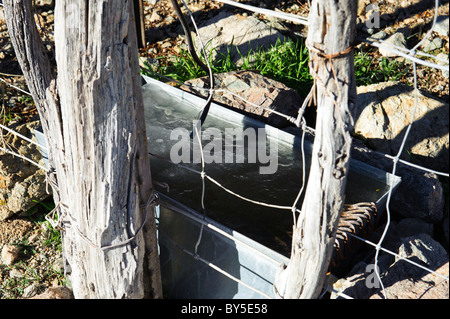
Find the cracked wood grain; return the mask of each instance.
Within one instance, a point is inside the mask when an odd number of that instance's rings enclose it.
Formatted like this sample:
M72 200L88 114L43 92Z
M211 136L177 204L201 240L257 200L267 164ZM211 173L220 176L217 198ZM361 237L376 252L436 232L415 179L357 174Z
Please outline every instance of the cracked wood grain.
M55 8L55 39L57 74L52 71L52 67L46 55L32 16L31 1L15 0L5 0L4 4L7 24L16 53L39 113L49 149L49 158L54 200L66 209L59 212L68 225L63 235L63 253L66 260L66 271L69 275L76 298L126 298L161 297L161 287L154 215L151 211L146 215L143 208L153 192L147 147L137 49L132 0L57 1ZM98 247L114 244L128 239L143 222L147 215L145 231L139 233L131 243L106 250L98 250L85 240L83 235Z

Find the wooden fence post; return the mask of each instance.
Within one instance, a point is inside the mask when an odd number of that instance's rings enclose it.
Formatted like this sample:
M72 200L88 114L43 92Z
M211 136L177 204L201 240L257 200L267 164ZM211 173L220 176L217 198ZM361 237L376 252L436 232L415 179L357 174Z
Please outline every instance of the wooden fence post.
M135 24L133 20L133 0L78 0L56 1L55 14L55 39L57 70L57 77L46 55L34 21L30 0L5 0L4 4L8 29L16 54L37 107L49 149L49 178L60 219L65 227L63 234L63 252L76 298L125 298L162 297L155 223L153 209L149 204L153 194L145 128L142 93L139 71Z
M356 102L356 88L354 76L353 47L356 34L356 17L357 1L351 0L338 1L330 0L312 0L309 18L307 43L310 53L310 70L315 80L315 97L317 109L316 133L314 142L310 172L305 197L297 223L294 227L291 256L289 264L276 275L275 288L280 298L317 298L321 293L328 269L334 242L337 225L344 202L344 194L347 176L351 142L350 130L353 126L353 118Z

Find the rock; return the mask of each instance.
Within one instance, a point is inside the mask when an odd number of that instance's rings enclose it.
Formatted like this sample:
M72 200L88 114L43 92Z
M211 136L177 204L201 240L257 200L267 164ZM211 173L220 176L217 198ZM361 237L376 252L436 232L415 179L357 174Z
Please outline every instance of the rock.
M398 237L407 237L422 233L433 237L434 229L433 224L424 222L423 220L416 218L405 218L400 220L397 224L395 228L395 232Z
M17 269L13 269L9 272L9 276L12 278L20 278L24 276L23 272Z
M242 97L252 103L295 117L297 116L298 109L302 102L297 92L281 83L263 76L253 71L237 71L214 75L215 79L216 89L226 89ZM289 122L283 118L266 110L256 107L245 102L230 93L223 93L217 92L214 97L214 101L219 102L246 112L250 115L276 127L281 127L286 126ZM193 85L199 87L208 87L209 83L207 77L187 81L181 88L199 95L206 96L204 91L196 90L187 85Z
M402 178L400 185L394 191L391 198L390 205L391 211L401 216L405 217L418 218L429 223L438 223L442 222L443 216L443 211L445 202L443 194L443 190L438 178L435 174L425 172L402 163L398 161L397 166L396 175ZM383 153L371 150L364 146L358 139L353 139L353 145L350 157L391 173L393 164L391 159L387 158Z
M74 299L73 293L68 287L64 286L59 286L57 287L51 287L49 288L41 294L37 295L30 299Z
M388 298L399 299L449 299L449 285L448 281L441 277L409 263L399 258L387 269L387 273L382 280L385 287ZM421 233L421 235L403 238L398 253L401 257L411 260L443 275L448 277L449 271L449 267L448 256L444 248L437 242L427 235ZM371 299L376 299L383 296L379 293L371 296Z
M161 45L161 48L167 48L172 47L172 43L169 41L165 42Z
M162 20L161 16L156 12L158 11L153 11L149 19L150 24L151 23L154 23L159 21Z
M24 298L30 298L36 295L37 292L39 288L39 284L38 283L34 283L24 289L22 296Z
M29 236L28 237L27 239L29 244L36 244L39 240L39 236L40 236L39 232L35 232Z
M160 66L160 64L159 60L151 58L143 57L139 57L139 62L140 66L150 70L154 72L158 72L157 71Z
M390 45L406 49L406 41L403 33L399 32L396 32L390 36L385 40L384 40L386 45ZM395 57L398 55L397 54L383 48L378 49L382 55L386 57Z
M36 201L42 201L49 196L46 192L46 185L45 181L46 177L45 172L27 161L18 158L10 154L0 153L0 221L4 220L16 214L24 214L31 208L36 205ZM14 136L8 137L7 141L11 148L15 150L19 154L26 157L43 166L45 165L40 152L36 146L30 143L24 141L18 137ZM37 121L17 126L13 129L19 133L29 138L32 137L31 131L40 125Z
M19 259L21 252L21 250L19 246L15 245L5 245L2 250L1 253L1 262L7 266L9 266L13 264Z
M378 32L372 35L371 34L371 38L378 39L384 39L387 35L385 31L382 30Z
M422 48L424 52L427 52L439 49L443 46L443 40L440 38L436 38L432 39L425 39L422 44Z
M22 206L22 202L25 198L25 197L27 190L26 185L24 185L20 183L16 183L13 188L10 195L8 203L8 207L9 209L19 211L21 206Z
M41 226L41 230L42 236L47 237L49 236L54 229L53 228L50 223L42 223Z
M372 286L376 284L373 272L374 266L366 263L362 261L355 265L350 274L345 278L339 279L332 284L333 291L331 294L330 299L339 299L344 298L338 295L341 293L351 298L358 299L367 299L377 291Z
M370 35L374 35L375 31L375 29L373 28L367 28L366 26L365 31Z
M443 16L438 16L436 22L435 26L433 30L437 33L442 36L449 36L449 16L447 16L441 15Z
M440 53L435 57L439 60L435 60L438 65L448 66L447 67L445 70L441 70L441 72L444 78L448 79L449 77L449 66L448 68L449 60L449 55L444 53Z
M60 272L64 272L64 261L62 257L58 257L53 263L52 266L55 271Z
M415 94L412 88L397 82L384 82L376 84L357 88L358 94L358 105L354 130L356 134L362 135L370 148L391 155L396 155L401 145L406 129L410 122L415 103ZM419 91L418 96L418 104L413 125L408 136L401 158L435 170L449 172L449 104L433 97L429 97Z
M397 221L391 220L386 236L383 242L382 246L387 249L394 252L398 251L399 247L404 240L404 238L422 236L426 235L432 238L435 234L438 224L433 224L425 222L418 218L403 218ZM376 232L380 235L385 229L385 223L378 228ZM374 236L374 241L377 241L379 237Z
M418 171L410 171L411 174L407 174L408 170L406 168L398 169L398 174L402 179L402 183L397 191L391 203L391 207L393 211L405 217L419 218L428 223L438 223L442 221L443 215L443 209L445 202L443 195L443 190L438 178L437 175L430 173L425 173ZM414 192L410 190L414 188Z
M378 259L378 265L380 270L382 282L388 298L397 299L427 299L432 298L447 299L449 296L449 289L448 280L410 263L400 258L381 253ZM397 249L393 252L402 257L422 265L444 276L448 277L448 256L444 248L427 234L419 234L414 236L403 238L397 245ZM376 277L373 259L370 264L363 262L358 263L347 277L340 279L334 283L333 288L336 290L356 299L383 298L381 287ZM332 298L339 298L337 293L332 293Z
M53 7L54 7L54 4L55 0L36 0L36 3L38 6L49 5Z
M231 51L232 60L238 64L242 64L242 60L240 54L245 58L251 50L256 50L260 48L269 48L276 43L276 40L284 38L282 34L262 21L253 16L245 17L228 12L220 12L217 16L200 24L199 29L204 45L206 46L207 52L211 52L213 60L220 54L226 54L230 45L234 45ZM197 38L194 43L199 47L199 41ZM218 49L216 53L214 49Z

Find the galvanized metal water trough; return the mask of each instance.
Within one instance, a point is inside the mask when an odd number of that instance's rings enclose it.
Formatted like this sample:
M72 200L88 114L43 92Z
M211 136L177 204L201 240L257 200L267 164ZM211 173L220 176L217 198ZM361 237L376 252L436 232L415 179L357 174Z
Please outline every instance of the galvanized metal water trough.
M205 173L218 183L206 180L203 188L201 176L201 165L194 137L188 141L190 156L189 161L175 164L172 160L183 150L183 133L193 132L193 123L204 104L203 99L143 75L143 90L152 174L161 203L156 209L163 289L167 298L243 298L247 299L274 298L273 285L275 276L281 264L288 264L293 218L290 210L257 205L253 202L271 204L281 207L291 206L303 182L303 162L308 173L312 144L294 135L270 126L228 108L212 103L208 117L201 130L211 135L203 142L222 149L222 161L217 157L205 165ZM346 194L346 203L369 201L376 203L379 215L384 211L389 187L396 188L400 182L400 177L351 159ZM256 135L256 145L266 146L266 154L257 153L257 160L252 162L251 145L234 140L232 145L227 145L226 129L247 133L247 142ZM276 172L261 175L261 168L276 164ZM45 139L41 132L34 131L39 144L45 145ZM276 158L268 156L267 151L272 152L274 147ZM235 157L238 151L243 153L241 157ZM44 159L47 163L47 154L43 153ZM305 155L302 159L302 144Z
M165 292L172 298L275 298L272 283L281 263L288 263L293 219L290 211L255 204L244 199L284 206L291 206L302 184L303 161L308 172L312 144L304 141L305 160L301 154L302 141L299 137L270 126L223 106L213 103L206 121L201 129L202 133L208 132L203 144L214 142L223 153L205 166L205 173L221 184L224 188L209 180L205 180L204 206L201 205L202 195L201 163L195 163L196 142L195 135L190 141L190 161L177 164L167 161L178 155L174 150L180 151L183 133L194 131L192 121L196 119L205 103L203 99L181 90L144 76L146 83L143 87L148 139L151 156L152 178L161 185L167 185L168 189L157 186L161 199L158 218L160 234L159 238L162 275ZM356 160L351 160L345 203L374 202L378 209L378 217L384 210L390 185L396 188L400 182L400 178ZM245 152L252 145L245 145L240 164L237 160L226 163L222 159L243 149L228 148L225 131L232 129L249 132L249 136L263 138L257 134L262 128L265 135L265 147L272 148L276 145L277 157L277 171L272 174L261 174L261 167L270 167L268 162L247 163L251 156ZM233 145L243 145L234 140ZM177 129L180 134L173 134Z

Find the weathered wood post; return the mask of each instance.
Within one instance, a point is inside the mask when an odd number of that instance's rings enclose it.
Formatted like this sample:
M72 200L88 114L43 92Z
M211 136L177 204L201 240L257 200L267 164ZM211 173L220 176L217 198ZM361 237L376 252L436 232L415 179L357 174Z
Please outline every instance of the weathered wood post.
M7 25L16 54L37 107L49 148L49 178L60 219L65 227L63 234L63 251L74 292L75 298L125 298L162 297L154 215L151 201L153 193L146 138L141 85L139 73L135 25L133 18L133 0L75 0L57 1L55 9L55 40L57 67L57 76L53 71L38 34L32 13L31 0L4 0Z
M344 194L347 176L351 142L350 130L353 126L353 116L356 103L356 89L354 76L353 45L356 34L356 19L357 1L351 0L338 1L330 0L313 0L310 9L307 43L310 54L310 70L315 80L317 113L316 130L310 172L305 197L297 223L294 227L291 256L289 265L278 273L274 287L281 298L316 298L320 295L328 269L338 222L344 201Z

